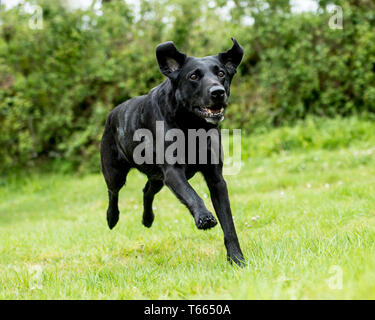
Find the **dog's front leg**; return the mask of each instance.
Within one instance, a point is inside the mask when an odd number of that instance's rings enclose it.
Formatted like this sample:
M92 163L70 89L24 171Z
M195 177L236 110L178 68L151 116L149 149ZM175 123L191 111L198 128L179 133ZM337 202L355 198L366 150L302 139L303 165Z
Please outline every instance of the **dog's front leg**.
M208 211L203 201L194 190L188 182L184 171L182 167L176 166L167 166L164 170L164 184L170 188L171 190L177 197L189 210L194 217L196 226L200 229L208 229L213 227L218 223L212 213Z
M228 260L232 263L232 261L241 267L244 266L244 258L239 243L234 224L231 211L229 198L226 183L222 175L222 165L213 166L212 164L208 169L202 172L209 188L212 201L214 207L224 234L224 241L227 251Z

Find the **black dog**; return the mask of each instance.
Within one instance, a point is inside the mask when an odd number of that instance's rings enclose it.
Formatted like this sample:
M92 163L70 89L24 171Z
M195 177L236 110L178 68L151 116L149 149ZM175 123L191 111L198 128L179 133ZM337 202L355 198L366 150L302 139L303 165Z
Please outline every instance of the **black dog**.
M190 129L215 129L223 118L230 92L230 83L243 56L243 50L236 40L232 38L234 45L230 50L215 55L201 58L189 57L177 50L173 42L162 43L156 49L156 55L160 70L168 78L146 95L131 99L116 107L109 115L101 143L101 159L102 171L108 188L109 202L107 217L109 228L113 228L119 220L118 193L125 183L130 168L136 168L148 176L148 181L143 190L144 194L143 199L144 204L143 223L146 227L151 227L154 219L152 204L155 195L165 184L189 210L195 220L196 226L200 229L207 229L215 226L217 222L213 215L208 211L204 203L187 181L197 172L202 173L208 185L215 210L224 233L224 238L228 260L242 266L244 258L240 248L233 221L226 183L222 175L222 157L218 163L195 164L165 163L156 160L155 150L153 150L153 162L137 164L132 157L139 142L134 139L136 129L145 128L155 135L156 121L163 121L165 131L172 129L179 129L186 133ZM173 141L164 141L165 148Z

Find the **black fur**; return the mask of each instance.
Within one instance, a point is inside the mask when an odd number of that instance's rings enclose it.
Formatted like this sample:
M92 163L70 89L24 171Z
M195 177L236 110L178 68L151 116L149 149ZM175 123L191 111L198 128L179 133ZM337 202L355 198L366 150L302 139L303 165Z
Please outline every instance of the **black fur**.
M222 158L218 164L211 163L205 164L154 164L147 164L137 165L133 158L133 152L139 142L133 140L134 132L140 128L147 128L155 135L155 121L164 121L165 131L176 127L186 133L188 129L215 129L223 117L230 92L230 84L243 55L243 50L236 40L232 38L234 44L230 50L214 56L209 56L201 58L189 57L178 51L172 42L167 42L159 45L156 49L156 55L160 70L168 78L162 83L153 89L146 95L133 98L116 107L109 115L106 124L101 143L101 159L102 171L108 188L109 202L107 213L108 226L112 229L119 220L118 193L125 183L127 174L131 168L136 168L148 176L148 181L143 190L144 208L142 223L147 227L151 227L154 219L152 204L155 195L165 184L189 210L195 220L196 226L200 229L206 229L214 227L217 223L216 219L207 209L204 203L187 181L197 172L202 172L209 188L214 208L224 233L224 240L229 261L234 262L239 265L243 265L244 258L240 248L233 221L226 183L222 175ZM165 142L165 150L171 142ZM157 159L154 152L153 160ZM209 117L206 110L210 110Z

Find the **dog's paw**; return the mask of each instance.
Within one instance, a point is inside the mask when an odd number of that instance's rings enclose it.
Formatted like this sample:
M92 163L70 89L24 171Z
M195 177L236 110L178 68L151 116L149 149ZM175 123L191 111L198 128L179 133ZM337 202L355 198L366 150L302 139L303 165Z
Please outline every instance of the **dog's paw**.
M212 228L217 225L217 221L215 217L209 212L205 213L207 214L203 214L199 215L197 220L196 221L196 225L198 229L202 229L204 230Z
M227 260L233 265L234 263L237 267L244 268L246 265L246 263L244 258L242 254L239 254L235 255L231 255L233 256L228 255L227 258Z
M154 216L153 212L152 214L144 214L146 213L143 214L142 223L145 227L150 228L152 225L154 220Z
M108 208L107 215L107 222L110 229L113 229L119 220L119 212L117 211L109 210Z

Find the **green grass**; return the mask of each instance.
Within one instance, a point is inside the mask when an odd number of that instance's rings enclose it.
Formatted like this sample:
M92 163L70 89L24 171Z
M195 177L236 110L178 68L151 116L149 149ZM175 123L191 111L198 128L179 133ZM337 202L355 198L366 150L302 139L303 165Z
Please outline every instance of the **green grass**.
M241 245L247 260L247 266L240 270L227 263L220 226L208 231L197 230L189 213L165 187L157 196L154 203L156 219L151 229L144 228L141 223L142 207L142 188L147 179L133 170L129 175L127 185L120 193L120 222L111 232L106 225L105 216L107 201L106 188L101 175L30 174L23 177L10 176L2 181L0 189L0 299L7 299L281 299L375 299L375 125L369 121L353 120L327 120L321 127L301 124L296 127L278 129L243 139L243 152L247 155L240 175L227 177L234 218ZM208 192L201 176L195 176L191 182L212 211ZM310 144L287 144L282 141L310 141ZM361 129L367 134L361 140Z

